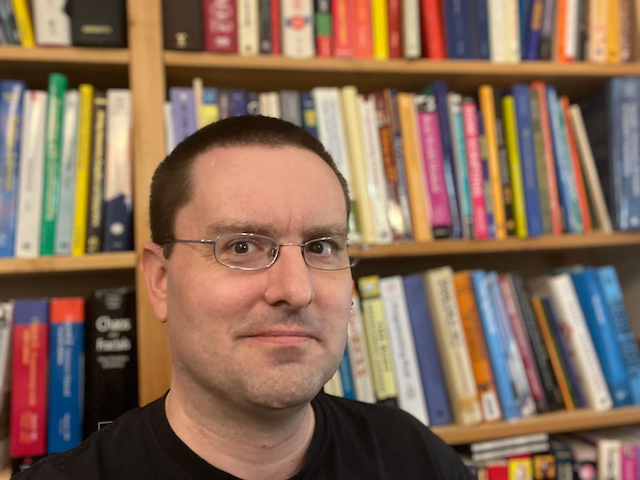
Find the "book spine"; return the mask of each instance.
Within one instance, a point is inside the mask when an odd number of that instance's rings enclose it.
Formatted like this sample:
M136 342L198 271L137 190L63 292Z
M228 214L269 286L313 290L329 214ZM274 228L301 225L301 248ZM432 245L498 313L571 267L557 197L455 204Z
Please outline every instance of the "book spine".
M638 468L638 445L635 443L623 443L620 450L621 458L621 480L633 480L637 478Z
M219 53L238 53L237 9L237 5L235 0L202 0L203 37L204 41L204 50Z
M50 304L49 383L47 445L47 454L58 453L72 448L78 445L82 439L82 405L84 334L84 327L85 311L83 298L52 298Z
M300 92L292 90L280 90L279 95L279 104L276 110L280 111L277 117L301 127L303 125L302 118L302 114L300 96ZM272 107L269 104L272 100L267 101L268 108ZM277 92L272 92L271 97L278 94ZM345 109L345 121L347 118L346 107ZM265 112L262 112L262 105L261 107L261 112L264 116ZM344 89L349 87L344 87Z
M471 13L465 0L451 0L443 2L444 10L444 17L446 25L447 57L451 59L467 59L474 58L473 51L473 41L471 33Z
M16 45L20 45L20 35L17 26L15 18L13 9L12 0L2 0L0 3L0 15L2 16L3 24L4 29L9 41L9 44Z
M21 299L15 302L12 350L12 382L10 412L10 456L14 458L44 455L46 451L47 369L48 343L48 300Z
M282 25L281 8L280 1L272 1L270 5L271 9L271 30L272 56L280 56L282 53Z
M596 63L606 63L607 57L607 27L608 17L607 0L590 0L589 5L589 12L588 17L589 21L588 34L589 41L588 43L587 60Z
M40 251L40 229L42 217L42 203L44 163L44 136L46 117L47 92L35 90L27 90L24 95L23 108L23 116L21 138L20 163L17 212L16 236L14 249L16 258L36 258Z
M311 58L315 56L314 19L313 5L312 0L283 0L281 4L282 14L282 27L283 35L282 40L283 52L283 56L293 58Z
M490 57L491 61L495 63L504 63L507 59L507 50L505 26L506 18L505 19L506 10L503 4L503 0L487 0L488 20L489 27L491 34L489 35Z
M382 302L384 306L391 348L394 358L394 372L397 383L398 401L399 407L410 413L424 424L429 426L429 419L426 402L424 396L424 390L420 373L413 334L410 324L409 313L407 307L402 277L399 275L380 279L379 285Z
M542 225L542 232L547 235L552 233L551 219L549 186L547 181L548 177L546 170L545 148L542 127L541 112L540 103L537 91L532 87L529 92L529 98L531 109L531 119L533 138L535 153L535 160L537 172L538 186L538 190L540 202L540 210Z
M352 22L355 13L352 10L354 6L352 1L344 0L332 0L331 5L333 44L333 53L336 57L343 58L354 57L354 26Z
M541 31L539 60L551 60L552 56L553 27L556 13L556 0L545 0L545 3L542 22Z
M483 179L484 195L487 214L488 232L489 238L496 239L496 233L494 215L494 211L492 189L492 184L490 176L489 167L484 121L482 112L478 111L476 117L477 115L478 130Z
M10 80L1 80L0 85L0 216L0 257L14 257L14 249L16 229L16 209L18 202L18 174L20 166L20 152L23 94L26 87L25 82Z
M533 0L531 4L528 27L524 51L523 60L538 60L539 56L542 25L543 21L545 0Z
M172 50L183 50L202 51L204 47L204 28L209 20L209 13L204 11L202 0L184 0L180 3L169 0L162 0L163 31L164 48ZM217 0L204 0L204 5L208 6L208 2L222 3ZM193 20L199 18L202 14L204 23ZM231 3L235 4L235 0L230 0Z
M74 189L76 181L77 134L78 130L79 102L79 90L67 90L65 94L63 120L60 172L59 213L55 233L55 255L71 255L75 193Z
M435 337L430 316L422 274L414 274L403 277L404 287L409 313L419 366L430 423L432 426L446 424L451 422L451 415L446 387Z
M238 51L241 56L254 56L259 54L259 3L255 0L239 0L237 4ZM286 16L288 13L289 3L293 0L282 0L283 26L283 46L286 52L287 42L287 30L289 27L285 25Z
M259 11L259 46L260 54L269 55L271 54L272 46L271 41L272 37L271 32L271 10L270 5L273 0L260 0Z
M218 121L219 117L218 92L218 88L208 87L203 88L202 116L203 126L209 125Z
M489 230L484 188L484 178L481 153L480 149L477 107L475 101L470 98L463 99L461 107L468 168L469 184L473 230L473 236L477 239L485 239L489 238Z
M620 62L627 62L632 59L633 49L633 33L634 28L637 29L633 24L634 8L637 8L632 0L620 0Z
M376 396L373 384L372 371L369 353L367 346L361 308L360 299L354 284L352 299L352 307L349 319L347 346L349 353L349 358L355 393L355 398L360 401L368 403L376 403Z
M58 215L58 204L60 183L59 179L63 114L63 99L67 86L67 77L61 74L53 73L49 76L47 115L45 135L45 174L43 192L43 210L41 232L40 255L53 255L55 240L55 227Z
M301 92L301 106L302 112L303 128L311 135L315 138L318 138L317 123L317 118L314 99L313 95L309 92Z
M575 61L578 57L579 23L579 3L584 3L577 0L566 0L566 9L564 35L565 35L564 46L564 57L566 61L571 62Z
M456 298L453 276L453 270L449 267L443 267L438 269L430 270L425 273L425 286L430 302L430 306L441 357L455 421L462 425L473 425L482 422L482 414L478 397L478 393L466 339Z
M331 9L331 4L330 0L315 0L315 15L314 19L315 23L315 30L316 52L318 57L323 57L328 58L333 56L333 48L332 35L334 35L333 29L335 26L332 20Z
M194 92L192 88L186 87L169 87L169 95L170 101L173 107L174 141L176 146L197 130L196 122Z
M471 21L476 22L477 42L477 50L478 54L477 58L484 60L490 60L489 26L488 9L488 0L475 0L475 15L472 14Z
M6 414L10 408L10 395L12 387L11 376L12 348L13 328L14 308L15 304L15 300L4 300L0 302L0 411L6 420L7 416ZM2 435L6 437L6 430Z
M13 0L13 4L16 21L20 36L20 42L22 47L34 47L35 45L33 26L31 21L31 17L27 0Z
M35 41L38 46L71 46L71 21L69 16L64 7L66 2L59 0L55 1L47 0L32 0L33 23L35 36Z
M443 59L447 57L443 19L443 15L440 0L421 0L421 17L422 39L422 48L423 56L436 60Z
M373 45L371 0L354 0L354 28L355 32L354 43L354 53L357 58L372 58L373 54Z
M506 40L507 44L505 62L512 63L516 63L520 61L522 48L520 38L519 1L507 1L502 3L505 10L504 17L504 27L506 34Z
M105 221L103 251L126 251L133 250L133 207L131 143L131 92L126 89L108 89L107 94L107 116L104 203L104 211Z
M402 21L401 12L401 0L387 0L387 5L388 13L387 17L388 23L388 32L389 40L388 38L389 50L389 58L402 58L402 38L401 25Z
M388 12L388 0L372 0L372 19L373 41L373 58L377 60L385 60L389 58L389 45Z
M421 46L420 27L420 0L402 0L402 7L401 11L402 19L402 53L405 58L420 58L422 54Z
M68 7L71 19L72 35L72 42L74 46L125 47L127 43L126 38L126 21L125 0L101 0L97 2L87 2L83 0L69 0ZM200 3L195 1L195 16L186 18L199 18L200 12ZM191 22L199 24L200 40L200 50L202 50L202 31L200 22Z
M640 78L636 77L625 78L621 77L612 81L618 91L619 99L618 110L614 111L613 115L619 115L619 119L621 142L621 184L620 215L620 230L640 230L640 191L638 187L640 180L640 161L639 157L640 147L640 123L637 119L640 111ZM615 158L611 159L615 162Z
M502 93L494 88L494 107L496 122L496 135L498 147L498 154L500 171L500 175L502 183L502 191L505 213L505 228L507 237L516 235L515 228L515 223L513 205L513 192L510 175L509 166L509 158L505 135L505 131L504 120L502 112Z
M100 422L111 422L127 411L138 406L138 380L135 299L134 289L126 288L96 290L89 300L85 336L85 370L84 403L92 407L84 412L83 427L83 438L98 430Z
M607 29L606 35L607 39L606 46L606 59L607 63L612 64L620 63L621 59L620 50L620 26L621 22L620 11L620 0L608 0L608 19L606 27Z
M343 391L343 397L349 399L355 399L355 393L351 369L350 364L348 348L347 350L346 347L343 356L338 368L340 375Z
M379 277L375 276L360 277L358 283L361 299L364 328L371 362L373 381L378 402L391 405L396 405L398 394L394 368L394 362L382 300L380 296Z
M79 113L77 142L75 199L72 246L72 256L82 256L86 251L87 225L91 161L92 128L93 122L93 105L94 87L89 84L80 84L79 89Z
M340 369L338 369L331 378L324 386L323 389L326 394L331 395L337 397L344 397L344 391L342 382L341 373Z
M86 246L86 253L97 253L102 251L103 245L104 215L104 177L106 118L107 101L105 91L95 91L93 102L93 112L94 110L92 130L91 161L90 165L88 199Z

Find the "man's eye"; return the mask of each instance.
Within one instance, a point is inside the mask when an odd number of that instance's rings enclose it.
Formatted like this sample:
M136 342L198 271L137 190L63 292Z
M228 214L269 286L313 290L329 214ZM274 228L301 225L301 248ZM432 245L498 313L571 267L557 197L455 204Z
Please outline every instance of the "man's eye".
M256 246L252 242L244 241L240 241L230 245L230 249L233 253L238 254L245 254L253 252L256 250Z
M309 252L320 255L330 255L334 253L334 245L328 240L320 240L310 243L308 246Z

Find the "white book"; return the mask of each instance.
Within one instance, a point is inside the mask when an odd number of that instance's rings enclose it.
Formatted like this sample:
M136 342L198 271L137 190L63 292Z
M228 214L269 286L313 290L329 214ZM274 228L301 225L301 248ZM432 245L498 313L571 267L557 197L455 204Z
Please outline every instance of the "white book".
M398 275L380 279L380 291L383 302L387 324L394 360L394 368L398 391L398 401L400 408L411 414L423 423L429 425L428 409L426 403L422 381L408 309L406 301L402 276Z
M283 56L293 58L311 58L315 56L314 10L313 0L281 0L282 34L282 48Z
M5 301L0 301L0 415L4 415L5 408L8 408L8 402L11 385L10 371L11 365L11 341L13 319L14 303L13 299Z
M505 0L487 0L488 19L489 31L490 58L492 62L499 63L505 63L507 59L507 46L505 29L506 13Z
M586 179L589 196L593 202L597 220L601 230L605 233L612 233L613 230L610 216L607 207L592 151L584 123L580 107L577 103L570 107L570 114L574 131L576 135L578 149L580 159Z
M596 446L597 450L597 476L598 480L617 480L622 478L622 462L621 451L623 440L607 433L590 431L577 433L577 435L589 443Z
M273 118L281 118L279 95L279 92L264 92L259 94L260 110L262 115Z
M237 12L238 42L239 54L242 56L254 56L259 54L259 2L256 0L237 0Z
M503 26L506 36L503 40L506 44L506 50L505 63L517 63L521 61L521 51L522 47L520 44L520 27L519 6L519 2L514 0L508 0L503 3L505 9L504 24Z
M62 145L60 167L60 184L58 206L58 216L55 227L55 238L54 249L56 255L71 255L71 250L75 203L76 166L79 112L79 95L78 90L67 90L64 95L64 109L62 131Z
M33 25L36 44L40 46L71 46L71 23L69 15L64 11L68 0L32 0L32 7Z
M566 0L565 10L564 43L564 54L567 59L573 60L577 59L578 55L579 29L579 20L578 16L579 4L579 0Z
M420 58L422 54L421 43L420 5L420 0L402 0L402 32L403 52L404 58Z
M350 161L348 153L346 135L339 88L335 87L317 87L312 90L315 106L319 139L333 159L338 169L345 179L349 187L349 192L354 192L354 184L352 180ZM350 218L349 239L351 243L360 243L360 234L353 222L353 213ZM352 212L354 204L352 200Z
M24 92L23 103L23 115L21 133L19 176L16 228L16 235L14 249L16 258L35 258L39 256L40 248L40 232L42 212L44 169L44 144L47 104L48 95L46 91L28 90Z
M477 387L457 300L454 282L454 276L452 268L448 266L430 270L424 273L425 288L432 316L434 329L442 362L445 380L453 413L456 423L463 425L474 425L482 422L483 417L479 400Z
M338 397L344 397L344 393L341 376L340 370L338 369L331 378L324 386L324 392L330 395Z
M587 53L586 57L588 61L596 63L607 63L608 57L608 50L607 37L609 9L607 0L590 0L588 3L588 32Z
M549 295L553 309L559 324L559 329L564 340L578 380L579 385L588 407L598 411L607 410L613 408L613 402L583 313L582 308L569 273L563 273L548 278L547 283Z
M194 94L194 109L196 120L196 126L198 130L204 126L203 115L203 91L204 87L202 78L198 77L194 77L192 81L192 86Z
M393 235L388 216L388 198L387 187L377 120L377 113L374 96L369 96L367 100L363 95L358 95L358 100L363 137L364 151L366 164L365 171L374 224L376 244L389 244L393 242Z
M174 127L173 122L173 106L171 102L167 101L164 104L163 115L164 113L165 137L165 145L166 155L168 155L172 152L175 147Z
M373 404L377 401L372 377L372 373L361 310L360 301L357 291L354 286L352 298L352 306L348 326L348 335L347 346L352 376L356 399L360 401Z
M481 452L497 450L507 447L513 447L523 445L527 445L549 441L549 435L546 433L532 433L534 434L529 434L512 437L498 439L479 442L471 443L470 450L473 453L481 453Z

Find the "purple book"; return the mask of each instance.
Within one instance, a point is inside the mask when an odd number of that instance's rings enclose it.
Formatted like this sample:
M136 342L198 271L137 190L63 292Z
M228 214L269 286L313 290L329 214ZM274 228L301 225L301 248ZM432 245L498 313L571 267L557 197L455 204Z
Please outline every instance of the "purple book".
M173 113L174 143L177 145L197 130L195 112L195 101L193 89L189 87L169 87L169 93L170 101L173 107Z

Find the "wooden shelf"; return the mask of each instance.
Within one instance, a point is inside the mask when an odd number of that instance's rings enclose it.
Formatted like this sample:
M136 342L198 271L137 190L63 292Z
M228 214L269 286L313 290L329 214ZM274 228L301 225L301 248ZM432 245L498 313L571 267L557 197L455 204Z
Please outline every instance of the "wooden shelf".
M129 49L89 48L72 47L48 48L38 47L30 48L26 48L18 46L8 46L4 45L0 47L0 62L21 62L32 63L36 62L73 63L96 65L97 64L120 65L127 65L129 61Z
M463 94L475 90L480 82L503 86L519 81L544 80L557 86L560 93L570 93L572 98L581 96L611 76L640 75L640 62L612 65L600 65L583 62L560 64L553 62L524 62L516 64L497 64L484 61L454 60L435 61L426 59L409 60L403 59L393 59L385 61L329 58L295 59L267 56L246 57L235 55L223 55L206 52L191 52L165 51L164 55L169 85L188 84L194 76L200 76L211 86L255 88L259 90L290 88L308 89L318 85L337 85L354 84L365 91L388 87L396 87L402 89L418 89L435 79L443 79ZM259 75L246 75L259 72Z
M354 256L366 259L376 258L395 257L458 255L469 255L516 252L557 251L561 250L634 246L640 246L640 233L617 233L603 234L548 236L527 239L485 240L438 240L427 243L398 243L390 245L352 246L349 252Z
M616 408L605 412L600 412L584 409L573 411L562 411L543 414L528 418L516 420L512 422L503 422L484 424L472 427L465 427L452 425L433 427L433 431L447 443L451 445L461 445L476 442L541 432L548 433L563 433L568 432L603 428L640 423L640 406Z
M78 257L60 256L36 258L37 259L18 259L12 258L0 259L0 275L27 275L62 272L103 271L126 270L132 270L136 267L137 259L135 252L118 252L116 253L104 253L88 255Z

